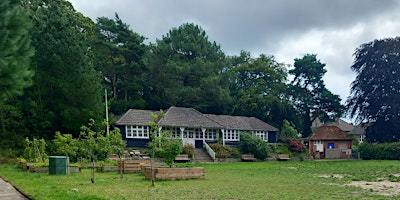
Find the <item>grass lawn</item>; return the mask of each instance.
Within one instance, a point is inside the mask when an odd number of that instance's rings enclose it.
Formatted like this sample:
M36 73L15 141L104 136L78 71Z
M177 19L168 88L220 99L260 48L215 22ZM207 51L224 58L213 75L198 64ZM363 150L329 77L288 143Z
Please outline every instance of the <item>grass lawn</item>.
M290 161L288 162L216 163L206 164L195 164L194 166L205 167L206 179L198 179L171 181L157 181L154 186L139 173L125 174L121 181L117 172L96 173L96 183L92 184L90 180L90 169L85 169L80 173L73 173L68 177L60 175L50 175L43 173L33 173L25 172L13 165L6 165L0 166L0 176L5 179L36 200L47 199L182 199L400 199L398 193L384 194L392 189L399 192L396 188L400 181L400 161L306 161L302 162ZM360 187L345 185L355 182L365 186L370 186L376 183L384 183L387 179L396 186L391 185L385 186L380 190L375 187L371 189L364 189Z

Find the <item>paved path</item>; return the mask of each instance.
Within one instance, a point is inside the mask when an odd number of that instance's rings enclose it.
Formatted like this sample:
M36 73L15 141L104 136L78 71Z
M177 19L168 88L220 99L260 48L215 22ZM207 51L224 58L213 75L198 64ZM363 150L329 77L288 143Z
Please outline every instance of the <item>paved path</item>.
M12 186L12 185L5 181L1 178L0 179L0 199L3 200L27 200L27 198L25 197Z

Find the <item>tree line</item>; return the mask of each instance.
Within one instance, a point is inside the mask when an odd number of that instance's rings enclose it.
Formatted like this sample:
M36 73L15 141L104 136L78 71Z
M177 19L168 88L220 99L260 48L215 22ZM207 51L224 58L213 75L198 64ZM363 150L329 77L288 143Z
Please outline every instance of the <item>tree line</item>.
M95 127L100 128L104 125L105 106L104 99L104 88L107 92L110 112L116 116L123 114L130 108L158 110L173 106L192 107L203 113L254 116L280 129L285 119L305 137L311 134L311 123L317 116L324 121L332 120L342 115L346 108L340 104L341 99L326 88L322 78L326 72L325 64L319 60L315 54L308 54L301 58L294 58L294 67L279 62L271 55L262 54L257 57L252 57L249 51L243 51L238 55L226 55L215 41L210 41L205 31L198 24L186 23L174 28L153 43L145 44L145 37L135 32L116 14L114 18L100 17L94 21L78 12L73 8L72 4L64 0L7 0L0 5L2 17L9 19L3 20L0 25L6 28L7 34L0 35L0 53L6 56L0 57L1 98L0 103L1 143L3 147L18 148L25 137L53 139L56 131L78 136L80 126L92 119L98 123Z

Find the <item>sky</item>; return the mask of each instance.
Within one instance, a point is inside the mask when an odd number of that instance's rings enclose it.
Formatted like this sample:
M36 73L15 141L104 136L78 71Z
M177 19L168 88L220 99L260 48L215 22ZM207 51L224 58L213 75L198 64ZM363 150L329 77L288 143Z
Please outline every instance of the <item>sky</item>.
M115 12L135 32L147 38L146 43L152 43L166 35L172 28L176 28L185 23L193 23L200 26L206 33L210 41L214 41L221 46L222 51L228 56L239 55L241 50L250 52L252 57L257 57L261 54L274 55L277 61L292 66L295 58L301 58L306 54L317 54L317 58L325 65L327 72L324 77L326 87L332 92L341 96L343 104L350 94L351 83L355 80L356 75L350 68L354 60L353 54L360 45L379 39L400 36L400 1L396 0L111 0L69 0L77 11L94 20L99 17L114 18Z

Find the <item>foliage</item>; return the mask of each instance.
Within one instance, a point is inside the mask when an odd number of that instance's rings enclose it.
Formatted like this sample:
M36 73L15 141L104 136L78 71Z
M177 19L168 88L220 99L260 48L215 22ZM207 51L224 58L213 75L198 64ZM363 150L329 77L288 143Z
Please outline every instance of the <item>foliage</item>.
M144 66L142 60L146 47L143 43L145 38L132 31L127 24L122 21L116 13L114 19L110 19L106 17L101 17L97 18L96 29L97 27L96 38L94 45L96 68L101 73L104 83L111 93L111 108L113 113L118 115L123 113L128 109L134 107L144 107L145 103L141 94L143 91L143 84L144 86L142 75L144 71Z
M240 151L236 148L228 146L224 146L224 145L218 143L214 143L209 145L213 150L215 153L216 158L240 158Z
M284 139L289 138L298 138L298 133L296 129L286 120L284 120L281 128L279 134L279 139L283 141Z
M79 138L73 138L71 134L62 134L59 132L57 132L53 141L56 147L56 152L61 155L69 156L71 161L77 161L82 159L95 160L104 160L107 158L107 154L114 153L118 153L122 152L126 145L122 138L118 128L113 130L107 135L104 130L98 131L97 132L93 130L94 123L95 123L93 119L90 119L88 125L89 126L82 126Z
M159 117L158 115L154 114L152 114L153 121L150 124L151 132L150 130L151 140L148 144L149 149L150 147L150 154L152 158L156 157L163 158L165 159L165 163L171 167L173 166L174 160L178 154L182 153L182 148L181 141L177 139L172 139L171 136L170 132L166 131L160 131L159 127L155 122ZM161 119L164 115L163 111L160 112Z
M270 146L271 152L274 152L276 154L290 154L291 152L290 153L289 148L287 144L286 143L282 143L278 145L274 145Z
M0 28L1 32L0 37L0 80L1 84L0 95L0 106L7 100L16 95L20 95L23 93L23 89L32 85L32 80L33 72L30 68L30 59L34 54L34 50L31 44L31 39L29 35L29 30L32 25L26 14L22 8L20 1L14 0L3 0L0 4ZM0 120L2 120L5 116L0 115Z
M279 127L283 119L289 118L295 121L296 120L295 113L286 99L284 93L286 90L287 72L284 64L277 62L273 56L269 56L262 54L257 58L251 58L250 53L242 51L240 56L229 57L230 65L224 73L229 77L231 95L233 100L231 112L236 115L253 116Z
M24 10L29 16L32 21L33 25L30 31L32 39L32 44L36 50L35 55L32 59L32 66L35 70L34 83L19 100L25 102L21 108L25 114L26 118L22 126L29 127L31 132L45 137L49 139L53 138L56 131L78 133L80 125L89 118L99 120L103 112L101 79L95 70L91 59L93 54L92 49L92 45L94 37L95 25L91 19L74 10L71 3L65 0L23 0Z
M268 147L267 143L258 137L250 133L246 132L241 132L240 135L240 139L239 148L242 154L254 154L255 158L262 160L266 159L268 156Z
M60 155L64 155L70 157L70 160L76 160L76 156L79 149L78 142L78 140L74 139L72 135L73 134L61 134L60 132L56 132L55 137L53 140L53 142L57 149L56 148L56 153Z
M191 144L185 144L187 145L183 145L182 149L182 153L185 154L186 154L191 158L193 158L195 150L195 147Z
M311 124L314 119L319 118L325 121L333 120L336 118L341 116L344 108L340 103L340 97L332 93L326 88L322 78L326 72L325 65L318 60L315 55L306 54L302 59L295 58L294 69L289 70L289 74L294 76L289 89L289 94L294 106L303 117L303 125L301 133L305 138L311 134Z
M190 23L186 23L176 28L171 29L167 35L150 46L150 50L146 56L146 65L148 69L146 76L146 87L144 93L145 99L151 109L164 109L171 105L186 107L192 107L202 112L209 113L221 113L226 109L230 102L229 87L225 78L220 76L220 73L226 65L225 60L225 56L218 45L214 42L210 42L206 33L202 28L197 25Z
M399 160L400 158L400 144L399 142L393 143L370 143L364 142L359 145L360 158L361 157L362 159L369 160L373 159L378 160Z
M28 138L26 138L25 141L25 147L23 155L24 159L29 162L46 162L48 158L46 151L46 142L43 138L38 140L39 139L34 138L31 140Z
M374 142L396 142L400 136L400 114L400 105L398 101L400 93L400 56L398 53L400 50L400 37L377 40L363 44L355 50L354 57L354 64L350 67L357 75L351 86L351 94L347 101L348 114L360 122L368 122L372 124L366 129L366 136L369 141Z
M299 139L285 138L284 141L288 146L288 150L291 152L300 153L307 152L307 148L306 147Z

